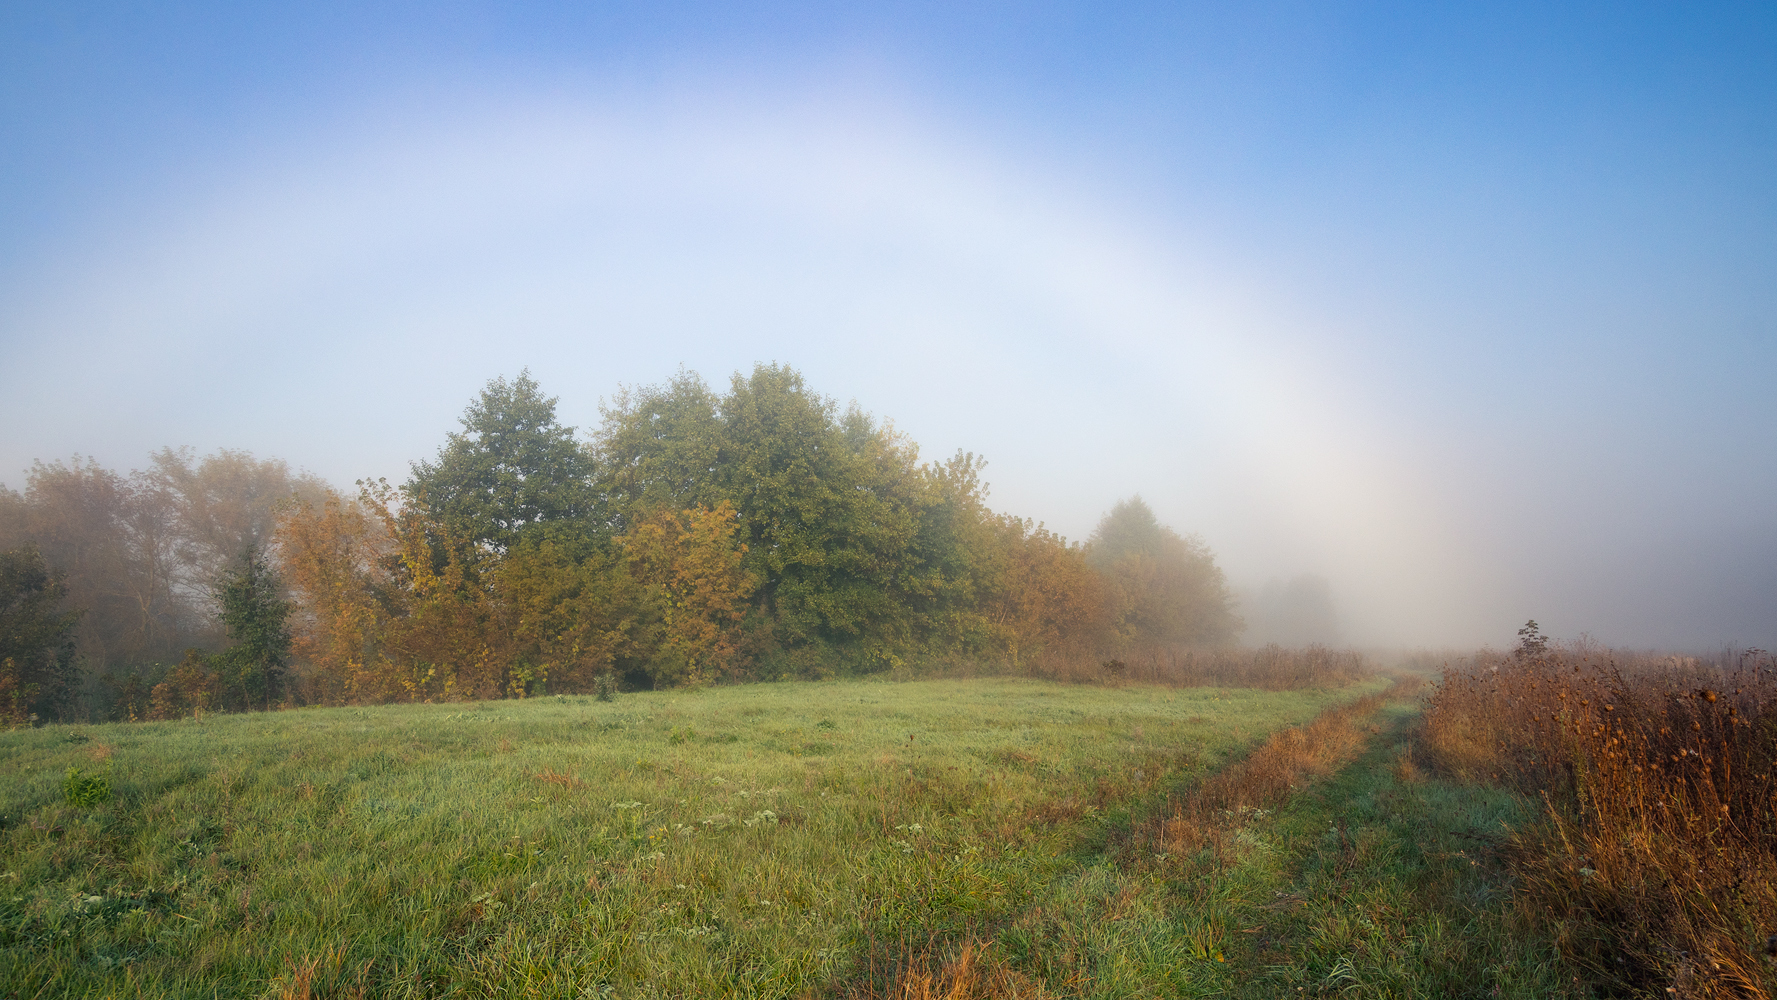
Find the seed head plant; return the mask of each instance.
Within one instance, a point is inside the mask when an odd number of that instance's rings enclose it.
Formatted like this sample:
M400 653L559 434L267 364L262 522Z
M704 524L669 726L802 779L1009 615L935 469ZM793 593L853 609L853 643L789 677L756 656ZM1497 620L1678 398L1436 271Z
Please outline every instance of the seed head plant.
M1482 655L1447 668L1426 712L1425 743L1439 769L1468 780L1505 786L1545 801L1546 820L1516 837L1514 859L1528 914L1549 924L1575 960L1621 990L1680 989L1694 996L1767 996L1773 984L1771 964L1758 952L1777 923L1777 823L1772 806L1777 790L1777 661L1760 649L1709 661L1698 658L1639 656L1582 645L1556 646L1530 622L1511 655Z

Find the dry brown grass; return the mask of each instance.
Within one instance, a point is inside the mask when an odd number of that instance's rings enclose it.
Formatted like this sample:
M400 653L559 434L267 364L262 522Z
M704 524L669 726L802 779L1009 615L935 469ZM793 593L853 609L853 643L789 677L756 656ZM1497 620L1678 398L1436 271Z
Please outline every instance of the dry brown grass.
M1040 1000L1054 995L993 956L990 946L976 940L969 940L947 956L931 945L921 950L904 952L892 962L874 964L867 974L853 981L840 995L847 1000Z
M1777 918L1777 663L1761 650L1711 663L1697 658L1633 656L1584 646L1505 655L1485 654L1447 669L1426 713L1425 748L1437 768L1465 779L1499 784L1546 799L1547 820L1514 841L1514 862L1528 913L1549 927L1567 954L1608 989L1696 997L1767 997L1777 983L1764 950Z
M577 789L583 787L583 782L576 776L547 767L530 775L534 780L558 786L564 789Z
M343 947L330 947L321 954L300 959L293 959L282 976L271 984L265 995L280 1000L318 1000L323 997L332 1000L363 1000L370 992L369 978L371 962L350 970L345 967Z

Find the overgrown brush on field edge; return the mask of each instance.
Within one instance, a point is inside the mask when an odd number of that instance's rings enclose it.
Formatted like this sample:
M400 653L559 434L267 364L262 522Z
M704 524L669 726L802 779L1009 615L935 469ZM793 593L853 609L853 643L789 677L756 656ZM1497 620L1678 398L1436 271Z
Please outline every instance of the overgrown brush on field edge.
M1484 653L1447 668L1427 707L1424 743L1435 766L1464 780L1499 784L1546 801L1546 820L1514 837L1513 858L1522 906L1606 992L1708 997L1768 997L1777 983L1768 953L1777 924L1777 823L1772 807L1777 775L1777 662L1760 649L1716 660L1628 654L1584 645L1554 646L1531 625L1513 654Z

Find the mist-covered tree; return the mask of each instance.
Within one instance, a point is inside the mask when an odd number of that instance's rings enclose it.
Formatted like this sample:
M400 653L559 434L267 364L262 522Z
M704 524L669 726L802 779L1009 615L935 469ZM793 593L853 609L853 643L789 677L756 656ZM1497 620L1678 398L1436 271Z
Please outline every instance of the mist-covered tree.
M435 462L415 462L405 490L448 529L474 545L499 553L511 547L528 528L551 522L584 520L595 512L595 495L590 484L594 467L588 455L575 441L575 429L556 422L556 398L544 396L526 369L509 383L504 377L492 379L461 417L462 433L452 433Z
M1551 642L1550 638L1542 632L1541 628L1535 620L1531 619L1517 631L1518 642L1513 652L1514 659L1535 659L1547 655Z
M256 549L249 549L238 568L225 576L217 588L216 599L220 609L220 616L232 645L211 660L224 699L232 708L269 708L282 695L282 686L292 644L289 620L292 605L283 599L278 575Z
M1115 637L1119 643L1132 646L1213 645L1231 643L1243 627L1222 571L1204 542L1195 536L1182 536L1160 523L1147 504L1138 496L1117 503L1101 520L1085 549L1088 561L1106 577L1113 595Z
M281 504L291 497L315 497L325 488L316 477L291 472L282 460L258 460L246 452L225 450L199 458L188 449L166 448L151 455L149 468L124 475L77 456L68 462L33 463L23 494L0 488L0 536L8 545L33 544L67 588L70 604L85 611L74 634L76 663L86 676L107 681L114 690L148 684L188 649L215 650L225 642L214 598L217 580L251 548L265 544ZM103 700L105 684L81 684L82 696ZM87 715L110 715L109 705L94 703L83 709Z
M1130 556L1158 557L1166 547L1169 536L1178 537L1160 523L1151 509L1138 495L1118 502L1101 519L1089 539L1087 552L1089 563L1104 571Z
M1248 627L1244 640L1256 645L1272 643L1290 647L1338 643L1341 633L1338 613L1333 599L1331 585L1326 578L1313 574L1303 574L1287 580L1272 579L1255 592L1249 592L1243 599L1243 615Z
M252 552L264 552L270 544L281 510L293 502L320 503L329 492L326 483L310 473L293 473L282 459L256 459L249 451L224 449L198 459L190 448L163 448L152 455L149 469L131 476L138 492L152 494L167 511L176 585L199 605L211 598L215 583Z
M152 488L140 475L125 476L78 456L69 462L33 463L23 495L4 507L9 523L3 532L16 544L32 544L66 585L71 604L86 611L75 633L76 655L95 674L174 659L187 646L208 644L215 637L214 624L179 586L177 515L168 496Z
M71 715L75 683L72 634L82 614L65 606L66 588L34 547L26 546L0 552L0 721L19 722L34 714L50 719L65 719Z

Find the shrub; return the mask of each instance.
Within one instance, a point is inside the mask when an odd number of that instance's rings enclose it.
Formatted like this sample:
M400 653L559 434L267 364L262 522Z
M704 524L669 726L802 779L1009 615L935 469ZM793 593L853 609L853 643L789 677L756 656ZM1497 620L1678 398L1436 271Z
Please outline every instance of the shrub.
M1512 655L1485 654L1448 668L1427 709L1425 743L1438 767L1465 780L1502 785L1545 800L1548 819L1514 838L1514 864L1528 913L1549 925L1569 956L1610 988L1640 991L1670 988L1689 996L1765 996L1771 984L1771 969L1757 951L1777 922L1777 822L1771 805L1777 789L1777 662L1759 650L1716 664L1689 657L1636 656L1581 646L1561 648L1547 642L1531 625Z
M154 686L151 692L148 718L152 720L176 719L189 714L201 714L214 704L219 693L219 679L210 666L210 659L199 650L189 649L181 663L170 670L162 682Z
M83 773L79 768L70 768L63 782L64 799L71 805L81 808L87 808L109 801L112 794L109 778L103 775Z

